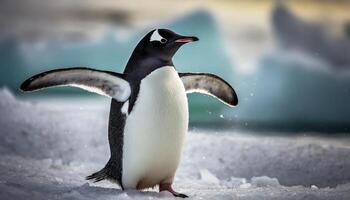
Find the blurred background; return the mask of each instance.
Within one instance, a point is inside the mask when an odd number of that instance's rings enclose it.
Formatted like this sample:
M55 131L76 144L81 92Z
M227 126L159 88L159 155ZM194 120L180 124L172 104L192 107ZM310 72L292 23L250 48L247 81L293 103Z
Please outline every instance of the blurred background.
M131 53L137 43L146 33L155 28L168 28L181 34L198 36L200 41L183 47L174 58L174 64L179 72L205 72L214 73L224 78L236 89L240 101L237 107L230 109L213 98L195 94L189 95L191 127L199 128L244 129L260 132L273 131L281 131L291 134L302 132L347 133L350 128L350 33L350 1L342 0L310 0L290 1L252 0L239 1L219 0L168 1L160 0L143 1L93 0L44 0L0 0L0 85L2 91L8 90L19 98L66 100L73 101L88 100L109 102L102 97L70 88L51 89L30 94L22 94L18 88L21 82L32 75L47 70L64 67L84 66L113 71L122 72Z

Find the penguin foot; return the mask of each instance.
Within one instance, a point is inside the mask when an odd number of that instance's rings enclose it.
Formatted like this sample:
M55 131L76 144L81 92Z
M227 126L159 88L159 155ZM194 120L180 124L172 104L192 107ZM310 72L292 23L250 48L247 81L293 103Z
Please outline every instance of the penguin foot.
M185 194L179 193L173 190L171 184L172 183L163 183L159 184L159 192L166 191L167 191L174 195L176 197L187 198L189 197Z

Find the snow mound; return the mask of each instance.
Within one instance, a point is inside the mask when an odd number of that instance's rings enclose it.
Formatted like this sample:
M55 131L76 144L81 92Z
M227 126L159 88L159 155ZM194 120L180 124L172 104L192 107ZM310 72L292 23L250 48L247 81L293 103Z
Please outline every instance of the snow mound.
M215 184L218 184L220 181L217 177L208 170L207 169L203 169L198 172L200 172L201 180L204 182Z
M251 180L253 186L258 187L279 187L280 185L277 179L275 178L270 178L266 176L262 176L260 177L253 177Z
M123 191L114 184L109 182L93 183L85 181L84 177L102 168L107 161L109 156L107 136L108 102L99 100L84 101L80 99L76 100L58 99L31 101L18 100L6 89L0 89L0 154L0 199L137 199L167 199L174 198L167 192L158 193L155 188L141 192L137 191ZM315 136L297 136L293 137L261 136L246 133L224 132L216 134L207 131L196 130L189 132L181 164L175 178L174 186L176 190L186 193L193 199L237 199L244 200L267 199L350 199L350 157L349 138L344 136L337 138L326 138Z

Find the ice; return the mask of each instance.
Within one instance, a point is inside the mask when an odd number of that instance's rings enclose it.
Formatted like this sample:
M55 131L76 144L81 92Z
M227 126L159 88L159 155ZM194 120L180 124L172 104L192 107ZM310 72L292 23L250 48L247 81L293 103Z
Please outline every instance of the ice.
M277 179L275 178L271 178L266 176L262 176L260 177L253 177L251 181L253 186L258 187L279 187L280 185Z
M301 51L317 58L326 60L333 67L337 69L348 69L350 65L350 57L347 55L350 50L350 40L345 37L340 38L334 37L329 37L332 35L322 25L304 21L294 14L284 3L280 2L275 7L272 12L272 26L277 37L284 47L301 50Z
M219 184L220 182L220 180L213 174L208 170L207 169L204 169L200 170L200 176L202 181L209 183L215 184Z
M251 183L244 183L239 186L239 187L243 189L246 189L251 187L252 186Z
M315 190L320 189L315 185L311 185L311 189L317 189Z
M107 136L107 123L109 107L109 101L101 99L86 100L82 99L66 99L60 98L50 99L20 100L13 96L11 92L6 89L0 89L0 132L1 136L0 145L0 199L76 199L80 200L93 199L167 199L174 198L167 192L158 193L156 188L141 192L132 190L124 192L113 183L107 182L93 183L86 181L84 177L102 168L108 159L109 155ZM189 132L181 163L175 178L174 189L189 195L193 199L234 199L245 200L268 199L330 199L345 200L350 199L350 145L350 140L348 136L326 137L315 134L300 134L292 137L280 136L276 133L264 136L246 132L218 131L214 132L196 129Z

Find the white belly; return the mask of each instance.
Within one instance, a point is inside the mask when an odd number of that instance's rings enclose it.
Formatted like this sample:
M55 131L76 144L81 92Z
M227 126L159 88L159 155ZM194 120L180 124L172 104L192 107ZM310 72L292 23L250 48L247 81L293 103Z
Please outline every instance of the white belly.
M171 183L173 179L181 157L181 152L188 126L188 106L186 94L183 84L176 71L173 67L163 67L154 71L141 81L139 94L132 111L126 120L124 131L123 162L122 180L124 188L134 188L141 189L154 186L162 182Z

